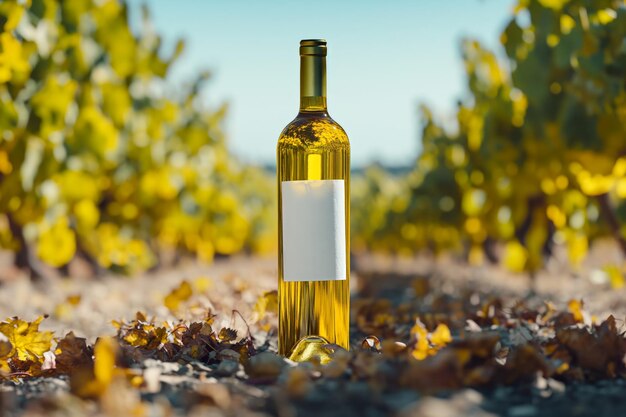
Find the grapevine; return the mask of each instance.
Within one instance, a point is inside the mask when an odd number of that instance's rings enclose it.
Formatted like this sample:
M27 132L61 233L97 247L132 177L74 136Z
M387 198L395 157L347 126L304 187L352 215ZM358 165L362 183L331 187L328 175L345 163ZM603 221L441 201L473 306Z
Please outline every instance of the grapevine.
M372 186L387 180L384 173L370 171L369 201L394 200L384 214L376 213L376 230L367 230L366 247L374 249L379 245L409 253L428 248L435 250L462 250L472 262L501 261L512 270L537 272L552 254L555 244L566 245L570 265L576 267L583 261L592 241L604 237L613 237L626 255L624 204L626 197L626 98L623 41L626 15L620 1L581 1L529 0L520 2L500 38L506 57L503 61L476 41L464 40L462 51L469 98L459 103L453 127L435 118L430 108L421 108L423 147L413 170L403 181L402 190ZM496 243L503 247L500 256L494 249Z
M243 164L230 154L221 126L227 107L207 108L198 98L209 75L203 74L175 91L167 73L185 47L181 40L169 55L162 51L160 38L151 28L147 9L143 9L143 27L138 35L129 28L127 5L116 1L12 1L2 2L0 12L0 245L16 252L16 264L41 275L40 262L60 268L79 256L97 268L129 273L144 270L162 261L168 252L174 259L187 253L209 262L217 253L226 255L245 250L265 252L274 249L272 182L262 170Z

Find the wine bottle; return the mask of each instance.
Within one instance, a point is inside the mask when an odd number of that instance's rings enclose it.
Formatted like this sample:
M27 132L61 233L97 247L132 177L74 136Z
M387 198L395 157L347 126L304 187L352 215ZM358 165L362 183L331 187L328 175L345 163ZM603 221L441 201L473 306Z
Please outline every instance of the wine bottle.
M277 163L279 232L278 283L279 334L278 347L280 355L289 355L297 343L318 343L320 339L349 349L349 235L349 193L350 147L348 138L343 128L328 115L326 100L326 62L327 48L325 40L316 39L300 41L300 109L295 119L284 128L279 138L277 148Z

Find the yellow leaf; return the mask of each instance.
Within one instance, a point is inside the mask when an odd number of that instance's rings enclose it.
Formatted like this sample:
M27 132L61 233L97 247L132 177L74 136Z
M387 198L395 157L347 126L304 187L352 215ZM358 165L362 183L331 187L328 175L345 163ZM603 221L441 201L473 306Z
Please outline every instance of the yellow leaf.
M71 374L70 383L71 389L74 394L82 398L97 398L102 396L109 388L114 378L124 374L122 371L118 371L115 367L115 360L117 351L119 346L114 337L101 337L96 342L94 349L94 357L93 368L78 368Z
M539 3L544 7L552 9L555 11L560 11L563 7L563 6L569 2L569 0L539 0Z
M53 226L46 229L40 234L37 244L37 254L39 258L51 266L58 267L65 265L72 259L76 251L76 240L74 232L68 226L68 219L64 217L58 220Z
M5 150L1 149L0 150L0 174L10 174L12 171L13 167L9 159L9 156Z
M581 233L571 232L566 234L566 240L567 244L568 254L570 261L573 265L579 265L587 254L588 250L588 241L587 236Z
M476 244L475 243L470 249L468 256L468 261L470 265L475 266L479 266L483 264L484 260L484 252L481 246Z
M557 46L560 40L558 36L554 34L549 34L546 39L548 46L552 47L553 48Z
M577 175L577 179L580 185L581 190L588 196L597 196L603 194L608 193L615 184L616 180L611 174L606 176L598 174L594 175L587 171L583 170Z
M277 290L266 292L258 298L254 308L254 310L257 314L258 320L260 320L265 317L266 313L277 313L278 309Z
M560 16L560 24L561 32L565 35L569 34L576 24L575 20L568 15L564 14Z
M556 372L558 374L562 374L567 371L568 371L570 367L569 364L570 363L564 362L557 367Z
M0 84L9 81L14 76L24 77L30 69L30 66L22 48L22 43L9 32L0 34Z
M204 293L208 291L213 285L213 281L208 277L203 276L196 278L194 281L194 286L196 291L200 293Z
M618 289L623 288L625 284L625 280L624 276L621 271L616 265L610 265L603 268L605 272L608 275L610 284L613 289Z
M13 349L13 347L10 342L6 341L0 341L0 378L2 377L4 372L6 374L12 372L8 361L10 357L9 355Z
M616 192L617 196L621 199L626 199L626 177L619 179L616 184Z
M620 157L622 158L618 158L613 167L612 174L616 177L622 177L626 176L626 158L624 157Z
M81 108L74 127L74 136L68 138L68 144L82 147L96 151L99 155L104 156L108 153L114 151L117 147L119 139L119 133L112 121L95 106L87 106Z
M102 337L104 338L99 338L94 347L94 374L97 381L105 387L109 385L113 378L115 366L115 357L118 345L114 338L110 337Z
M166 200L174 199L178 193L178 189L171 179L171 175L167 168L161 168L159 169L155 169L145 172L141 178L139 186L142 194L150 199L157 197Z
M572 173L578 175L585 170L589 175L609 176L612 174L615 164L615 158L613 155L600 153L591 151L572 151L571 154L574 159L578 162L578 166L572 167Z
M68 110L75 97L78 85L74 80L61 80L61 77L54 75L49 75L46 79L43 85L33 96L31 100L33 109L46 125L44 136L45 139L52 130L61 130L64 126L65 117Z
M422 360L426 358L429 354L428 332L424 324L418 319L414 325L411 330L411 336L415 338L416 342L412 352L413 357L418 360Z
M583 312L583 306L584 304L582 300L577 300L573 299L569 301L568 306L568 310L573 316L577 323L578 322L582 322L584 321Z
M10 342L6 341L0 341L0 358L7 358L11 355L10 354L13 349L13 347Z
M528 257L526 248L520 244L517 240L507 242L505 250L504 263L505 267L512 271L517 272L523 272L526 265L526 262Z
M612 21L617 17L617 14L615 10L611 9L602 9L604 10L599 10L597 13L597 17L599 22L604 25L611 22Z
M9 32L14 30L18 25L21 20L26 7L30 6L30 2L7 1L0 5L0 14L7 20L4 24L4 31Z
M10 356L17 354L18 359L23 361L30 360L37 362L42 362L44 352L50 350L53 333L48 331L39 331L39 325L44 318L41 316L31 323L19 319L15 317L4 322L0 323L0 332L6 336L12 347Z
M66 320L72 318L76 306L80 303L81 297L80 295L69 295L64 302L59 303L55 308L54 313L54 317L61 320Z
M97 224L100 218L100 213L93 200L83 199L77 203L74 207L74 213L79 226L85 229L93 229Z
M192 295L193 293L191 285L186 281L182 281L178 287L174 289L165 297L164 302L165 306L172 312L176 311L181 303L188 300Z
M463 194L462 205L463 212L469 216L475 216L479 215L482 211L484 207L486 200L486 195L484 191L480 189L473 188L468 190ZM477 226L480 227L480 224Z
M430 339L433 344L439 346L444 346L452 341L451 333L447 325L440 323L431 335Z
M548 218L554 223L555 227L560 228L564 227L567 221L567 217L563 212L557 205L552 204L547 207L546 213Z
M209 240L200 240L196 246L196 253L199 259L204 262L210 262L213 260L215 253L215 249L213 243Z

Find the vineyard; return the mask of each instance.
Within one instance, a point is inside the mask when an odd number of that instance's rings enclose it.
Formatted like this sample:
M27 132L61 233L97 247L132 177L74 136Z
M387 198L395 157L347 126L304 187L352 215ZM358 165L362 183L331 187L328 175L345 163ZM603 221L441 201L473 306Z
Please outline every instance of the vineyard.
M162 260L188 253L209 262L217 254L227 255L246 250L266 253L274 248L273 182L257 168L241 165L228 151L221 125L226 108L206 109L197 97L207 77L203 75L184 86L169 85L166 78L168 69L185 47L180 41L171 56L162 56L159 37L149 29L147 10L143 32L136 36L130 31L126 6L118 2L47 1L11 2L2 3L1 107L0 176L0 244L16 253L17 266L29 268L35 276L42 274L38 262L59 268L79 256L97 268L130 273L156 266Z
M78 257L98 268L133 273L185 255L211 262L214 256L240 252L271 253L275 248L274 181L268 173L241 163L230 153L221 126L227 108L207 109L197 97L208 75L179 88L167 80L167 71L185 47L180 41L172 56L162 56L159 37L150 28L147 11L143 31L135 36L128 27L126 6L117 2L89 3L33 2L27 9L20 1L3 4L2 63L2 139L0 150L0 244L16 253L16 264L38 274L39 261L58 269ZM522 3L500 37L508 58L502 61L475 41L465 40L462 49L470 98L460 103L453 123L440 122L426 106L421 109L423 148L411 173L396 179L375 166L354 180L352 229L355 249L408 254L427 249L434 251L460 251L473 263L501 261L513 270L533 272L541 268L555 245L566 245L572 266L580 264L594 239L611 236L626 254L626 205L626 132L622 41L624 30L619 2L575 2L549 1Z
M413 172L398 181L373 168L355 189L355 247L411 253L427 248L435 252L454 250L464 253L472 263L501 261L512 270L534 272L543 267L556 245L565 245L573 268L581 263L593 241L603 237L613 238L626 256L626 97L624 88L625 58L623 47L626 17L622 3L618 1L544 1L521 2L500 38L508 59L501 63L495 54L474 41L464 41L462 49L470 98L460 103L453 123L438 121L428 107L421 108L423 148ZM499 245L505 248L497 254L495 248ZM622 265L611 265L620 271Z
M491 51L469 38L461 46L468 91L448 118L425 106L420 107L422 148L409 172L397 174L374 164L352 178L351 225L355 274L351 315L351 351L331 345L321 346L297 364L276 355L276 178L271 172L239 160L230 150L223 126L228 106L210 107L201 99L210 78L208 71L183 84L172 79L170 69L185 49L182 40L167 54L144 6L141 29L130 28L128 4L118 0L4 0L0 5L0 314L0 374L0 415L200 415L251 416L366 415L370 416L618 414L616 403L626 392L626 340L623 327L626 242L626 6L622 0L519 0L500 36L501 50ZM618 254L600 264L603 285L556 275L549 287L536 287L537 276L556 258L572 272L581 271L593 248L609 245ZM526 275L538 290L519 286Z

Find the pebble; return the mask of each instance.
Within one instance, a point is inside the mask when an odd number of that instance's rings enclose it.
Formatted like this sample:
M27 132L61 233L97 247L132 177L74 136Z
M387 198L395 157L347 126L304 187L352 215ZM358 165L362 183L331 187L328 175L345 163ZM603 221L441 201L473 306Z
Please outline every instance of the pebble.
M236 361L238 362L240 358L240 354L237 352L231 349L224 349L220 351L219 352L217 356L219 360L227 360Z
M526 405L519 405L511 407L508 411L507 415L510 417L526 417L536 415L538 411L536 407L533 405L524 404Z
M561 393L565 392L566 388L566 387L564 383L554 379L548 379L548 385L553 392L557 393Z
M237 372L239 368L239 363L235 361L229 360L224 360L220 363L215 371L216 375L221 376L231 376Z
M146 359L143 363L144 368L157 368L163 373L171 374L179 372L181 367L180 363L172 362L164 362L159 360L153 359Z
M151 367L145 369L143 373L143 378L145 382L145 391L149 393L157 393L161 390L160 378L162 371L157 367Z
M277 378L287 364L282 357L274 353L266 351L253 356L246 365L246 371L251 378Z

